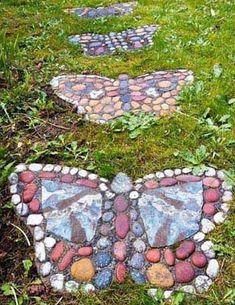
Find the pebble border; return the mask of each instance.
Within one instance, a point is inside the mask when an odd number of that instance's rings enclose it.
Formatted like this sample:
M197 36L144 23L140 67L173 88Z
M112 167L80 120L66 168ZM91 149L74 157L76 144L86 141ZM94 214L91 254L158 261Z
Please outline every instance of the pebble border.
M19 164L9 178L12 199L16 212L27 225L34 236L34 241L37 269L44 282L51 285L55 290L65 290L70 292L81 288L87 292L108 287L114 278L121 284L124 280L128 270L136 283L146 283L147 279L153 284L153 279L150 273L151 268L161 265L169 278L169 271L175 283L165 290L165 297L170 296L173 291L180 290L191 293L202 293L208 290L212 283L219 273L219 265L215 257L214 244L210 241L205 239L206 234L214 230L215 226L224 222L229 209L229 203L233 198L231 187L226 184L223 171L210 168L199 176L193 176L190 168L177 169L173 170L169 169L148 175L138 180L132 185L130 178L120 172L115 178L110 186L109 181L85 170L50 164L45 165L39 164ZM186 241L189 246L186 259L179 259L177 252L184 247L185 241L175 250L167 247L170 255L166 255L166 248L150 249L137 206L137 201L144 189L152 189L161 186L169 186L193 181L202 181L204 189L204 200L211 201L210 205L215 207L213 212L204 205L200 227L200 231ZM45 232L45 220L40 207L40 182L41 178L71 183L80 180L98 190L103 196L103 214L102 219L97 228L99 233L89 245L78 246L61 240ZM85 257L95 268L95 275L90 283L80 283L71 278L69 268L72 262L76 261L75 257L81 259ZM180 275L176 281L176 269L180 269L179 264L183 264L186 269L193 270L193 279L184 281ZM207 263L199 268L192 264L192 257L197 252L206 259ZM117 196L124 196L125 207L117 209ZM126 180L125 186L114 185L120 178ZM154 255L149 255L149 250L160 252L159 258ZM38 201L39 205L32 205L32 201ZM133 226L135 222L142 231ZM154 293L153 288L148 294ZM105 244L104 240L110 240Z

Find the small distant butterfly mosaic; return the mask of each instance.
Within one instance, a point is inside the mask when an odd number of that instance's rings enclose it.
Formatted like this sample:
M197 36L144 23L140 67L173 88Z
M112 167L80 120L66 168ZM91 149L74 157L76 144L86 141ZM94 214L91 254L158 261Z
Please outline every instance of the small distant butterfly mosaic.
M157 118L174 112L177 108L177 98L183 87L193 81L193 75L192 71L184 70L177 70L175 71L161 71L141 76L134 79L130 78L126 75L120 75L117 80L91 75L66 75L55 77L51 82L52 88L57 96L66 101L74 105L77 109L78 113L84 114L87 120L95 121L100 123L104 123L120 116L127 112L133 111L134 113L143 112L149 112L154 114Z
M187 168L173 170L169 169L146 176L134 182L124 173L119 173L110 181L81 169L49 164L19 164L9 178L12 201L17 213L29 228L33 234L37 269L44 282L56 290L75 291L81 288L90 290L106 288L114 282L123 283L128 275L138 284L148 283L154 287L159 287L171 293L177 289L192 293L205 292L219 273L219 268L212 242L206 239L206 234L212 231L216 225L224 221L229 210L228 202L232 200L232 192L224 180L224 172L210 168L199 176L193 175L191 169Z

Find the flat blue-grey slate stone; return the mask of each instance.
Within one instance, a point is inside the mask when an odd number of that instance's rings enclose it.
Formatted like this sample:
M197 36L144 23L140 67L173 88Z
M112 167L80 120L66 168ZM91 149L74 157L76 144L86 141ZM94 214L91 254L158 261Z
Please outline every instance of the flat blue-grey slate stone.
M112 271L108 269L106 269L102 271L98 273L98 274L95 278L95 286L99 289L103 289L107 287L111 284L112 280Z
M131 271L131 276L134 281L138 284L144 284L146 282L146 278L143 274L136 270L132 270L134 271Z
M184 183L170 187L163 187L145 191L142 195L138 202L138 204L147 235L147 237L151 247L160 247L172 245L193 235L198 232L203 203L203 191L202 182L196 182Z
M122 173L118 173L114 178L111 185L111 189L115 192L118 193L122 193L129 192L133 187L131 180L126 174Z

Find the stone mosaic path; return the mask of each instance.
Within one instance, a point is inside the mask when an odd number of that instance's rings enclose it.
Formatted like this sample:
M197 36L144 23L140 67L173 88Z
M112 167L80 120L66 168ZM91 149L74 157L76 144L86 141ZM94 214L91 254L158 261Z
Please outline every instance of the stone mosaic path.
M137 4L137 2L131 2L127 3L120 3L114 4L108 7L88 8L78 8L66 9L65 11L69 13L75 14L77 16L81 18L85 18L92 19L106 17L120 16L127 15L132 13Z
M84 54L90 56L99 56L111 54L119 50L129 51L133 51L141 49L144 47L151 46L153 45L153 36L158 27L154 25L148 25L150 26L145 26L116 33L117 32L112 32L106 35L102 35L91 33L84 34L80 35L74 35L69 37L69 41L72 43L81 45L84 51Z
M103 77L88 75L65 75L56 77L51 81L51 85L56 94L62 99L74 105L77 109L78 113L84 113L87 120L96 121L102 123L106 122L120 116L126 112L133 111L137 113L142 111L154 113L157 117L166 115L175 111L177 107L177 103L176 99L183 86L193 81L193 72L185 70L177 70L175 71L161 71L141 76L135 79L131 79L126 75L120 75L117 80L110 79Z
M215 226L223 222L229 209L228 203L232 198L232 193L224 181L224 173L211 168L199 176L194 176L189 168L167 170L148 175L132 183L131 179L123 173L117 174L111 182L85 170L65 166L34 164L27 165L19 164L9 178L12 201L17 213L33 233L37 268L44 282L57 290L73 291L82 287L85 291L106 288L114 281L123 283L128 273L137 284L149 282L153 287L160 287L166 290L164 295L169 295L175 290L181 290L192 293L202 293L208 289L218 274L219 268L212 242L206 239L206 234L214 230Z

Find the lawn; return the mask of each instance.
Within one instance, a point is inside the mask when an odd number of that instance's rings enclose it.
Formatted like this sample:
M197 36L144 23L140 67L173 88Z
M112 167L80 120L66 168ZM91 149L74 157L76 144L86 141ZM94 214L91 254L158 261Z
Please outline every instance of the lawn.
M0 284L5 284L5 295L0 295L0 304L15 304L10 286L14 287L19 304L107 305L194 304L201 305L214 304L235 304L235 251L234 206L225 223L210 234L210 238L216 245L217 254L222 270L209 292L200 296L188 296L181 294L176 294L172 302L164 301L159 291L158 300L154 300L147 295L147 287L137 286L129 280L123 285L114 284L111 288L90 296L79 293L75 295L61 295L51 292L44 292L40 297L30 296L28 289L34 283L40 283L34 266L29 266L34 257L34 248L28 246L22 234L14 225L21 227L31 239L30 233L15 216L8 191L7 177L16 165L23 162L55 163L84 168L110 179L118 172L125 172L134 179L159 170L189 166L211 166L229 171L231 175L231 180L235 181L235 92L234 88L235 64L235 3L231 0L140 0L133 14L119 18L106 18L95 20L84 20L65 13L63 9L79 6L93 6L108 5L116 1L81 0L83 1L67 0L1 0L0 6L0 190ZM48 83L53 77L63 73L92 74L115 78L120 74L126 73L133 77L160 70L177 69L180 68L191 69L194 73L195 79L193 84L185 89L179 98L180 110L173 115L156 120L143 116L137 119L133 114L113 124L100 125L86 121L75 113L71 107L55 97ZM93 58L84 56L81 48L68 43L68 35L92 32L101 34L120 31L149 24L161 25L154 38L154 46L135 52L120 52L114 55Z

